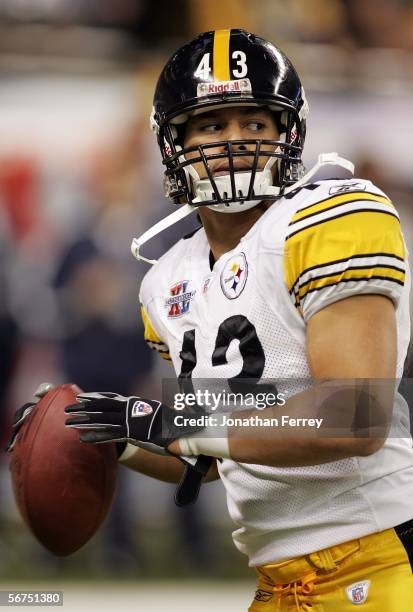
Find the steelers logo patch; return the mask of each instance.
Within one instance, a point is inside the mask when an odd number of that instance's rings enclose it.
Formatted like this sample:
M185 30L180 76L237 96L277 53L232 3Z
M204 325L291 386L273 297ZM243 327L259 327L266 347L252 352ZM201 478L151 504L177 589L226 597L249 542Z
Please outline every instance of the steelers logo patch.
M239 253L232 256L227 260L221 273L220 282L223 293L229 299L235 299L239 297L243 290L246 284L248 275L248 267L246 258L244 253Z

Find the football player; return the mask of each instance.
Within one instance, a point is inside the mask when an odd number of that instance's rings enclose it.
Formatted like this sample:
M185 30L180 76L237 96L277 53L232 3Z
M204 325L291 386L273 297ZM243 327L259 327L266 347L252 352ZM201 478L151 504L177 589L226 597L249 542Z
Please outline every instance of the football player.
M196 209L203 227L176 243L147 273L140 294L147 343L173 364L177 377L194 391L198 379L224 379L233 392L243 388L267 391L272 387L262 381L278 380L277 389L285 389L285 405L231 412L242 419L213 424L184 410L179 425L174 408L155 400L104 393L83 394L68 410L68 426L78 428L83 442L117 441L122 464L165 481L177 482L186 469L177 500L182 504L195 498L200 482L220 477L227 494L229 511L237 527L233 535L234 543L258 572L258 587L250 610L254 612L298 610L344 611L366 602L368 610L406 612L413 609L413 448L406 420L407 405L396 391L396 379L401 376L409 342L409 276L406 251L397 212L388 197L374 184L352 176L352 164L334 154L321 155L315 167L305 175L301 159L309 110L302 83L284 52L254 34L235 29L204 33L178 50L165 65L156 87L151 121L164 162L166 194L179 208L132 245L137 257L144 242L175 221ZM356 435L333 436L294 433L293 424L306 423L308 432L320 416L331 426L341 418ZM272 422L286 418L287 432L282 436L279 425L243 427L256 413ZM377 421L387 423L375 436L366 435L361 423ZM398 435L389 435L396 420ZM206 416L200 407L194 414Z

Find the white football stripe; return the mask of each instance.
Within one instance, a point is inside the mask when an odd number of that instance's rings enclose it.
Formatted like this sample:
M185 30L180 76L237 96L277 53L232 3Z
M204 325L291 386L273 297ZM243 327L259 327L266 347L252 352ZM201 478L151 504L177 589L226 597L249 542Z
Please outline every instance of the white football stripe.
M405 271L405 263L394 257L388 256L367 256L365 257L354 257L339 263L328 265L320 266L302 274L294 287L294 291L306 282L316 277L323 275L337 274L344 271L350 267L357 266L357 267L391 265Z
M372 279L374 280L361 281L349 280L351 281L337 283L332 286L322 288L306 294L300 301L304 318L307 319L321 309L330 304L342 299L356 295L375 293L388 296L395 302L399 299L400 286L396 283L391 281L380 279Z
M167 345L163 344L155 343L151 341L147 341L147 343L151 349L156 350L160 352L169 352L169 349Z
M319 213L307 218L292 224L289 229L289 233L291 234L306 228L307 226L327 220L343 214L365 209L375 211L384 211L392 215L398 219L399 217L396 210L388 205L375 201L357 200L359 201L343 204L334 208L319 212Z

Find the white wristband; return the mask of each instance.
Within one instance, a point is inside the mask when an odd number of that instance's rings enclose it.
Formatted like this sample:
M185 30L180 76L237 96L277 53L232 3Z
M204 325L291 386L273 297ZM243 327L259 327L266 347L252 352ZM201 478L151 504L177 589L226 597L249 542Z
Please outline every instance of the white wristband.
M126 461L136 454L139 450L139 447L134 445L130 443L127 443L125 448L123 452L118 458L118 462L122 462Z
M229 444L227 432L227 427L220 426L219 428L212 426L208 426L200 432L179 438L178 440L180 449L180 454L188 456L197 456L201 454L218 458L230 458ZM203 437L199 437L201 432ZM219 437L213 437L218 435L219 433Z

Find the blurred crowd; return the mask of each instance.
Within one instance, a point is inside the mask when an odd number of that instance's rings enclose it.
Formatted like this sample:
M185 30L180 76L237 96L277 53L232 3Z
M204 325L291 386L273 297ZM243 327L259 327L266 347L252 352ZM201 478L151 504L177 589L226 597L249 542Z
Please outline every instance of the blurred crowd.
M86 3L74 0L0 0L0 18L5 25L50 23L60 26L82 26L123 31L129 33L138 45L147 46L170 45L170 39L190 34L195 30L220 27L231 21L234 27L246 23L270 30L273 36L278 36L285 40L342 45L352 45L356 47L412 48L413 9L411 0L290 0L286 2L279 0L261 0L257 6L246 0L226 0L224 4L218 0L201 1L193 0L175 0L172 6L168 0L92 0Z
M297 41L328 44L360 48L368 47L413 49L413 3L409 0L310 0L304 2L300 0L292 0L286 3L268 1L267 3L267 12L274 11L272 15L276 24L276 31L281 35ZM288 27L286 31L284 24Z
M409 171L413 133L406 120L412 101L413 59L413 2L409 0L259 0L194 1L94 0L86 3L69 0L0 0L0 253L0 445L4 448L14 410L29 399L40 382L75 382L85 391L104 390L159 397L162 377L171 376L168 366L159 363L144 344L138 306L138 287L148 265L135 262L130 253L130 241L173 209L163 195L161 162L147 121L157 72L172 50L200 31L222 27L245 27L286 48L302 73L310 103L315 100L315 116L309 127L308 165L329 145L327 133L334 131L334 149L351 155L356 165L356 175L373 180L393 199L400 212L408 246L413 244L413 180ZM100 572L102 562L108 572L140 574L153 565L151 519L156 518L165 537L156 542L157 564L173 555L178 542L183 553L174 566L164 561L164 573L180 570L187 572L222 571L218 552L230 547L230 532L222 490L215 483L192 510L178 511L173 508L172 489L120 469L119 493L111 515L95 546L83 553L92 575ZM23 529L11 495L6 456L0 452L0 577L28 575L30 565L41 573L76 571L74 565L54 562L35 545ZM145 254L155 258L197 223L193 218L148 245ZM377 125L375 145L363 130L363 122ZM361 64L365 75L379 75L379 84L359 81ZM380 115L381 100L390 110L387 116ZM339 123L344 106L349 120ZM27 566L16 560L19 555L27 558Z

